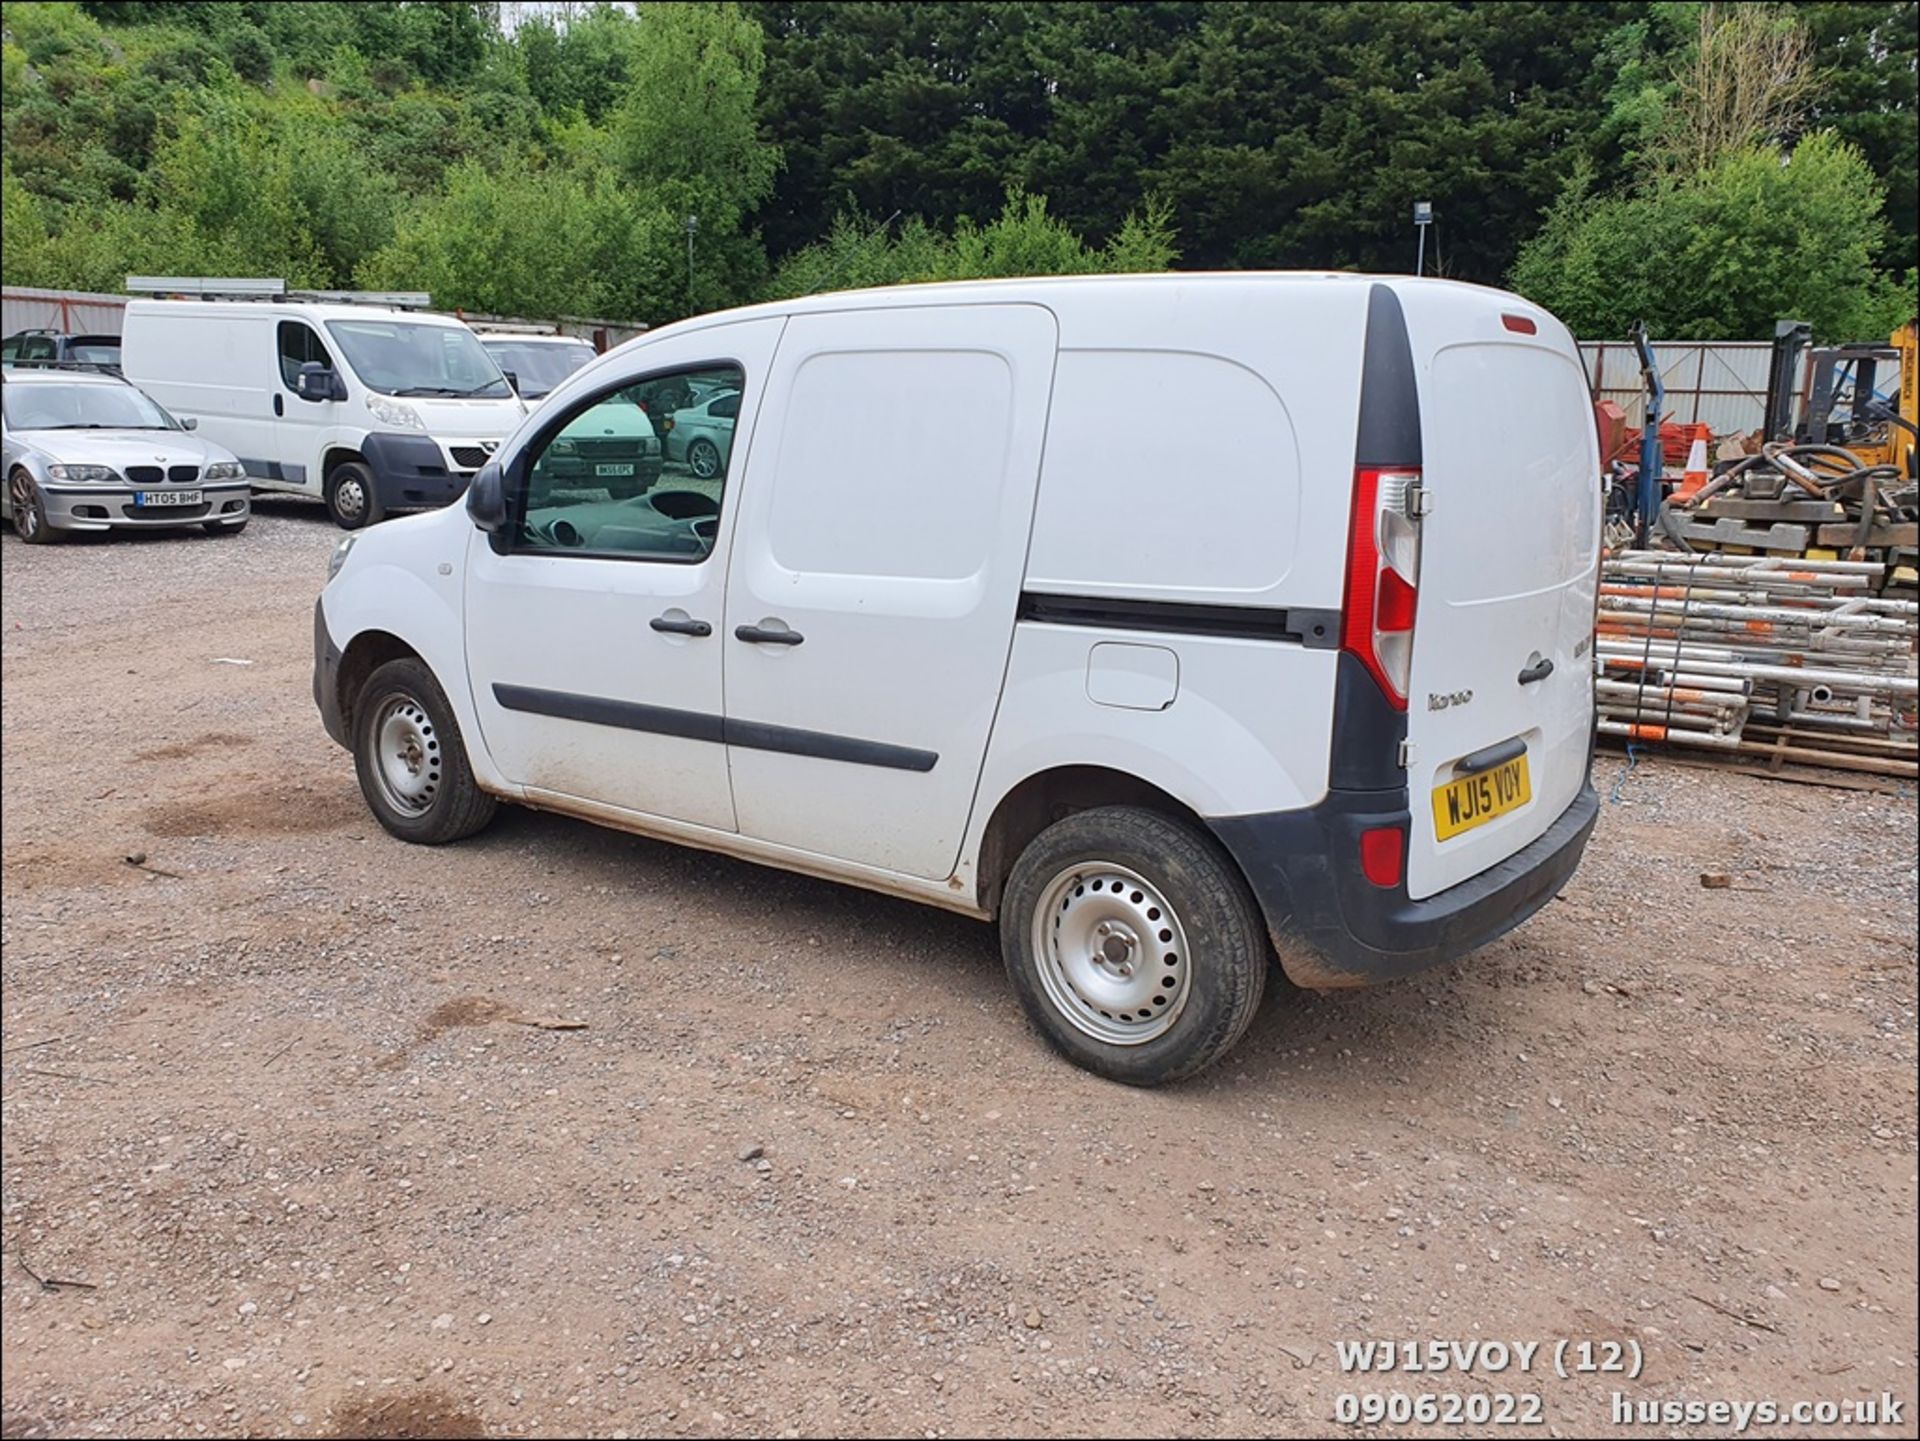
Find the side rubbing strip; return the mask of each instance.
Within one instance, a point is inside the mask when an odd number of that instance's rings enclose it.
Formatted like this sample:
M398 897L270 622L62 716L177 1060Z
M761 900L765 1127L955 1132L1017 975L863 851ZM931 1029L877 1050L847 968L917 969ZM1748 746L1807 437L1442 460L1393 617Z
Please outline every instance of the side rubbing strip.
M742 747L923 773L933 769L939 757L936 752L757 722L732 720L716 715L528 687L495 683L492 688L497 702L507 709L594 724Z
M1262 608L1072 596L1028 592L1021 595L1018 616L1020 620L1060 625L1139 630L1187 635L1286 642L1316 649L1337 649L1340 629L1340 612L1331 610Z
M764 723L727 719L724 723L726 741L730 745L917 772L932 771L939 757L935 752Z
M722 716L534 688L496 683L492 686L497 702L507 709L608 726L719 743L724 741Z

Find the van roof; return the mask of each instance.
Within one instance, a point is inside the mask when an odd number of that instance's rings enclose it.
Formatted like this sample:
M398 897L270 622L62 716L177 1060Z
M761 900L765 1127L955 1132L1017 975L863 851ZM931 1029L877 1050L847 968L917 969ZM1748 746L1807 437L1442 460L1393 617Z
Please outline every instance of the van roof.
M1139 274L1101 274L1009 278L926 283L833 291L696 316L648 331L649 340L670 331L747 318L930 304L1030 303L1076 307L1120 300L1159 299L1182 288L1203 289L1215 297L1235 291L1270 294L1275 288L1334 285L1360 287L1389 282L1397 289L1412 287L1443 289L1476 295L1492 303L1526 307L1544 314L1534 303L1497 288L1456 281L1393 274L1329 271L1177 271Z
M428 324L461 329L469 328L457 317L443 313L384 306L333 302L272 299L222 299L218 300L137 298L128 302L128 316L156 313L183 315L216 316L225 318L264 316L279 319L301 319L313 322L345 319Z

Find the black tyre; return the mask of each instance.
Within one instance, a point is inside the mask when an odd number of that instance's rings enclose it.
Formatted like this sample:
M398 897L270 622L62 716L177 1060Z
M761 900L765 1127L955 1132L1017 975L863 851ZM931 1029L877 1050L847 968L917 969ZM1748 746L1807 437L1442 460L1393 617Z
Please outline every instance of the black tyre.
M354 530L376 523L384 517L384 509L379 499L371 470L361 462L347 462L337 466L328 474L324 488L324 497L330 516L340 528Z
M18 539L27 544L49 544L58 540L61 534L48 523L43 497L26 470L17 469L10 476L8 482L12 523Z
M437 845L459 840L484 828L496 813L496 799L479 788L467 758L458 724L438 683L424 662L410 657L389 661L374 670L353 702L353 734L356 769L364 798L380 823L397 838L416 844Z
M1002 900L1000 919L1003 954L1011 980L1030 1018L1056 1048L1083 1068L1128 1085L1152 1086L1193 1076L1225 1055L1245 1031L1258 1008L1271 958L1270 945L1256 903L1234 865L1210 838L1175 819L1141 808L1114 806L1072 814L1041 833L1016 860Z

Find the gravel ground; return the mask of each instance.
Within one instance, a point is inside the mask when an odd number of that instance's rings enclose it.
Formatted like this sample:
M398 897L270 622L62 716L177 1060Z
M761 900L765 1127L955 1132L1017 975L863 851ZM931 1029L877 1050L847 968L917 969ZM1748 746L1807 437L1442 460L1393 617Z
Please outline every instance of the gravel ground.
M150 537L0 551L4 583L4 1339L5 1435L1322 1434L1343 1391L1539 1392L1549 1434L1619 1434L1606 1399L1903 1398L1905 1422L1830 1434L1911 1434L1916 1395L1916 824L1913 798L1782 784L1653 759L1600 758L1605 815L1586 864L1561 902L1467 962L1379 991L1319 998L1278 988L1235 1056L1195 1084L1147 1095L1100 1082L1057 1061L1025 1026L1002 978L992 930L959 917L521 810L450 850L407 849L373 824L309 700L310 609L335 534L316 507L267 500L242 538ZM1342 1377L1334 1343L1373 1337L1638 1343L1641 1379L1530 1374ZM1733 889L1701 890L1703 869L1732 872Z

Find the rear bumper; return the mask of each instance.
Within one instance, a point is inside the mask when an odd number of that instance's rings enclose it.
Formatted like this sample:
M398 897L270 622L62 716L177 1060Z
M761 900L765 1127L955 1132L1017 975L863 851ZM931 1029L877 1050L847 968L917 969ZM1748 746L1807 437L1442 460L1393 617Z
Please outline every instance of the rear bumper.
M1389 890L1367 882L1359 867L1359 835L1373 827L1410 823L1403 792L1333 791L1320 805L1297 811L1214 819L1208 823L1242 868L1262 909L1284 969L1297 984L1316 989L1364 986L1406 975L1465 954L1521 924L1559 893L1579 863L1598 816L1598 798L1589 781L1541 837L1481 874L1424 900L1411 900L1403 883Z
M360 448L373 477L375 493L383 510L437 508L454 502L464 494L474 472L449 468L448 458L438 442L427 435L377 432L368 435Z
M351 747L341 703L338 680L342 653L333 642L326 623L322 601L316 598L314 609L314 659L312 683L314 699L327 734L340 746Z

